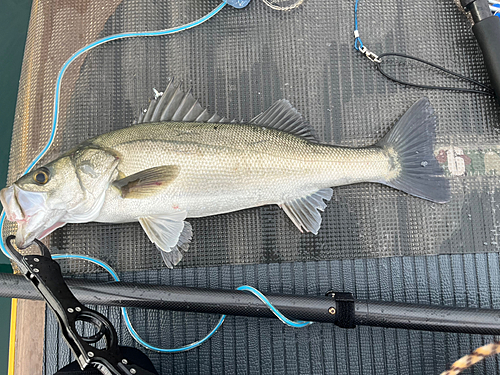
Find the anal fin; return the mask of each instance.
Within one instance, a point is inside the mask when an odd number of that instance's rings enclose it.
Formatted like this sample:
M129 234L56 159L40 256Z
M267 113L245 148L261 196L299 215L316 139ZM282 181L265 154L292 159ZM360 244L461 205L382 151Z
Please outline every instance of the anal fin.
M139 218L139 222L151 241L153 242L160 251L163 259L168 268L172 268L179 263L183 256L183 252L188 251L189 246L192 236L192 228L190 224L184 220L186 216L185 212L181 212L170 216L154 216Z
M326 204L324 200L330 201L334 191L330 188L326 188L307 196L298 198L292 201L286 202L280 205L281 207L301 232L305 231L317 234L320 227L322 219L319 211L324 211Z

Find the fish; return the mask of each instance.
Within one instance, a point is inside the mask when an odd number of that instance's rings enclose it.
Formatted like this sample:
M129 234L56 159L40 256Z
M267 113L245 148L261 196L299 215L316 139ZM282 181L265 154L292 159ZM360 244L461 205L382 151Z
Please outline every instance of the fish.
M208 112L194 97L190 91L184 92L172 79L164 92L158 93L132 126L106 133L85 141L47 164L35 169L0 191L0 199L9 221L17 222L16 244L20 249L29 246L36 238L41 239L68 223L102 222L107 223L139 222L147 235L160 251L166 266L171 268L180 262L193 236L192 227L186 219L222 214L259 206L277 204L300 231L317 234L321 225L321 216L333 194L332 187L360 183L380 183L432 202L445 203L450 200L449 182L434 155L434 148L437 119L429 100L425 97L414 103L385 136L372 146L356 148L343 147L319 142L312 127L306 124L301 114L285 99L279 100L247 123L236 122Z

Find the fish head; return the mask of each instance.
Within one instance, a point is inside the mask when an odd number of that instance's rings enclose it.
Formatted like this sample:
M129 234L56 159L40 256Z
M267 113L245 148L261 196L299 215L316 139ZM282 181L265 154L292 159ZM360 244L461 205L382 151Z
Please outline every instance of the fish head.
M20 248L24 248L30 245L35 238L42 239L56 229L70 222L86 222L91 221L97 217L104 202L105 193L113 178L118 174L117 167L119 159L106 151L96 148L87 147L74 150L47 164L30 172L19 179L9 187L0 190L0 200L4 208L8 220L17 222L16 245Z

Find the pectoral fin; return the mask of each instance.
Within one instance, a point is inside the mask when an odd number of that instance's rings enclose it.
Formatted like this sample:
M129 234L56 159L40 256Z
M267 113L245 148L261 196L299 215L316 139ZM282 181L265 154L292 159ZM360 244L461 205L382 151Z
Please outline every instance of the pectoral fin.
M136 199L145 198L158 193L174 180L178 176L180 168L174 165L168 165L147 169L113 182L113 186L119 189L123 198L134 198Z
M302 233L304 228L307 232L311 232L317 234L320 227L322 219L318 210L322 211L327 207L323 200L330 200L334 191L330 188L326 188L318 191L316 193L281 204L280 206Z
M192 236L192 228L190 223L184 221L187 213L182 212L169 216L153 216L140 218L139 222L151 241L153 242L160 251L163 259L167 267L172 268L181 261L183 255L182 252L187 252Z

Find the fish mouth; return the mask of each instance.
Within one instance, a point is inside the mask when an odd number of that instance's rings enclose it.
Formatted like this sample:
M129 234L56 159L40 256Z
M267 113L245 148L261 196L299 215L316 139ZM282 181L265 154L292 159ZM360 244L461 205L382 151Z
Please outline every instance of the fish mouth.
M0 191L0 200L5 211L7 220L15 222L19 225L16 235L16 246L21 249L29 246L37 238L42 239L56 229L64 225L60 220L64 213L59 212L49 209L46 204L47 194L42 192L33 192L22 190L15 184Z
M0 191L0 201L4 209L6 214L7 220L12 221L19 221L23 220L25 216L22 210L17 201L14 184L11 187L5 188Z

